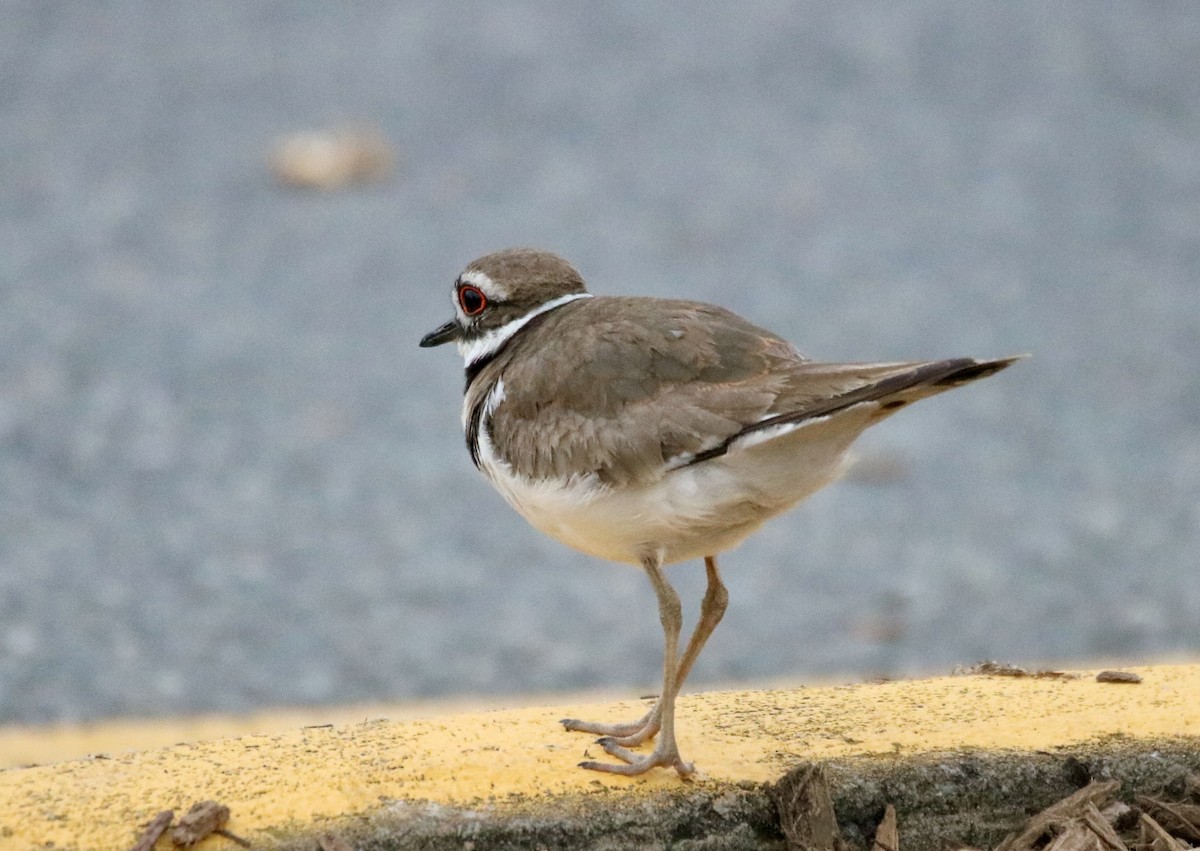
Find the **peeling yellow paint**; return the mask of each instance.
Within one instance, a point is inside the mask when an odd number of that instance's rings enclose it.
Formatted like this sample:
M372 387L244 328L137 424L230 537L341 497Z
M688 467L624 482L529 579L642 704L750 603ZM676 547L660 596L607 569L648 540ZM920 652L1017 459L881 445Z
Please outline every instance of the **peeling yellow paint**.
M615 704L583 704L463 713L405 721L372 721L196 742L125 755L0 771L0 848L26 849L52 842L57 848L118 849L131 846L141 825L163 808L181 812L197 800L212 798L231 807L230 830L250 838L268 828L367 810L388 799L462 803L590 791L597 787L675 788L681 781L668 770L633 779L584 772L574 766L581 758L605 756L587 736L565 732L556 720L569 716L600 720L630 720L644 712L644 703ZM859 755L981 749L1040 750L1114 736L1149 739L1200 737L1200 665L1132 668L1144 678L1138 685L1096 683L1093 670L1074 680L953 677L857 686L723 692L684 696L677 708L680 748L705 779L770 781L797 759L827 759ZM216 837L205 848L236 847ZM92 750L116 750L98 740Z

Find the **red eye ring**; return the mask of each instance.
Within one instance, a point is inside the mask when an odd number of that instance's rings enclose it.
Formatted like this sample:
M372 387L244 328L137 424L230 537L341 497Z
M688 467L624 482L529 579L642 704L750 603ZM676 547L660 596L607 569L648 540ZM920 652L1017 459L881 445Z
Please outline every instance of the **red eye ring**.
M462 285L458 292L458 302L465 316L477 316L488 306L487 296L478 288L470 285Z

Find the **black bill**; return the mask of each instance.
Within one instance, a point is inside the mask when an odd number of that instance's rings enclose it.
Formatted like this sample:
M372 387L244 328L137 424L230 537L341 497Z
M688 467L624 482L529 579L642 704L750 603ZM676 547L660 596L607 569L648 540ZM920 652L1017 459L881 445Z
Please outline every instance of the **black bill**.
M431 347L436 346L459 339L461 335L460 327L456 320L452 320L424 336L420 341L419 345L422 347Z

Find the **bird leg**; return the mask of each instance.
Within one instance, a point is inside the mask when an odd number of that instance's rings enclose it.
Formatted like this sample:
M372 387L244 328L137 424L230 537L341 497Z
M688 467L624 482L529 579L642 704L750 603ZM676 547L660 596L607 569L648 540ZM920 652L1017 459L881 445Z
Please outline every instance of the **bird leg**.
M702 649L722 618L728 603L728 592L720 578L714 557L708 556L705 561L708 583L701 605L700 617L679 663L676 679L676 694L680 690ZM635 729L625 733L620 732L601 734L616 744L627 747L639 745L653 737L660 730L662 703L660 698Z
M728 592L721 580L714 556L707 556L705 562L708 583L701 605L700 617L683 656L680 660L677 675L677 689L682 686L706 642L722 618L728 603ZM576 719L564 719L560 721L568 731L585 732L613 739L617 745L635 746L648 740L658 733L661 726L662 702L661 694L654 704L640 720L626 723L607 723L589 722Z
M663 576L660 557L645 559L644 565L656 592L664 634L664 675L663 690L653 708L640 720L631 724L604 725L567 719L562 722L567 729L598 733L604 736L597 742L611 755L624 761L627 765L614 765L589 761L580 764L584 768L628 775L640 774L655 766L675 767L683 777L692 772L692 766L680 758L674 736L674 704L680 688L704 645L721 619L728 604L728 593L720 578L714 556L705 557L708 584L701 606L701 616L681 659L676 657L681 621L679 597ZM627 748L643 743L661 731L662 735L655 750L649 755L639 756Z

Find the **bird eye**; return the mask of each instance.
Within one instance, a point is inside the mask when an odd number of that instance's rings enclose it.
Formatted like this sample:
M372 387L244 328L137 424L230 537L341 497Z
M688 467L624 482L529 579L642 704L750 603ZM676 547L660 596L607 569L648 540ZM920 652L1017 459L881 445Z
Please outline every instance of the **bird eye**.
M481 290L473 286L462 286L459 291L458 296L459 303L464 314L468 316L475 316L481 313L487 307L487 298Z

